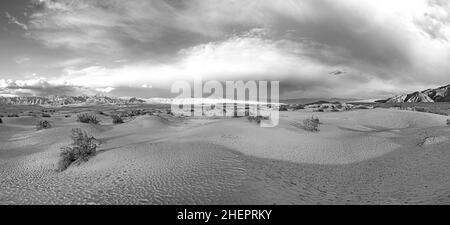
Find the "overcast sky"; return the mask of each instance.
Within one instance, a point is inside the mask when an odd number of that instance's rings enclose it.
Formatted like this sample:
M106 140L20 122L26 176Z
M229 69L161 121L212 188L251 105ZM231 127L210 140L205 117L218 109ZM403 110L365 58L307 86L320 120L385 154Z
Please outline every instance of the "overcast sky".
M169 86L176 80L190 80L195 76L202 76L204 80L279 80L281 84L281 94L284 98L331 97L376 98L450 84L450 1L446 0L128 0L63 0L59 1L43 0L0 0L0 95L59 95L90 94L101 92L115 96L170 97Z

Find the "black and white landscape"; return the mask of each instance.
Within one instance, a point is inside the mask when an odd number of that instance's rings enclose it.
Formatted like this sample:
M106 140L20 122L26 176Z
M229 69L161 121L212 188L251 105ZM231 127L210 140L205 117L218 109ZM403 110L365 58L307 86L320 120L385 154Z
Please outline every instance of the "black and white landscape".
M143 204L231 205L320 204L450 204L450 0L129 0L1 0L0 5L0 205L58 204L98 204L102 205ZM259 97L257 102L228 99L225 92L211 98L206 81L215 81L216 87L231 81L280 82L270 84L269 105ZM189 103L188 116L173 109L180 93L172 85L180 80L192 85L193 96L181 100ZM203 80L200 96L195 94L195 79ZM271 116L260 114L265 105Z

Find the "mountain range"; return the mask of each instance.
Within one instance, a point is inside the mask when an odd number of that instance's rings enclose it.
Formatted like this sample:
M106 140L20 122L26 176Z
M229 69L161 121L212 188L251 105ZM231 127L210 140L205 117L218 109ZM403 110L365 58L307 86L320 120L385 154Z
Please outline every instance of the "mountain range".
M119 98L103 96L47 96L43 97L35 96L23 96L19 97L0 97L0 105L30 105L53 106L76 105L86 105L109 104L134 104L145 103L145 101L140 99L134 98Z
M422 91L418 91L413 93L407 94L399 95L383 100L376 101L376 102L383 103L407 103L430 102L450 102L450 85L446 85L448 86L444 86L434 89L429 89Z

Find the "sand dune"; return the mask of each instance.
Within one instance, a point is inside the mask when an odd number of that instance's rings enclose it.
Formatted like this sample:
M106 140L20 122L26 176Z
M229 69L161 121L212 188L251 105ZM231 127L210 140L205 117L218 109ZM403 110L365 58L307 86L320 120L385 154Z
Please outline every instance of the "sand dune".
M450 203L450 161L449 139L425 146L418 145L425 135L448 138L450 130L444 125L447 117L423 113L382 109L334 113L314 113L322 121L319 133L311 133L299 128L297 124L314 114L309 112L282 112L279 126L275 128L262 128L244 118L236 119L185 119L166 116L143 116L119 125L113 125L109 118L104 117L102 125L90 125L77 123L74 117L68 118L58 115L47 119L54 125L52 129L37 131L34 126L36 119L31 117L4 118L4 124L0 124L0 204L314 204L323 203L336 204L443 203ZM59 149L70 143L70 130L77 127L84 129L103 142L97 156L79 166L73 166L63 172L56 172Z

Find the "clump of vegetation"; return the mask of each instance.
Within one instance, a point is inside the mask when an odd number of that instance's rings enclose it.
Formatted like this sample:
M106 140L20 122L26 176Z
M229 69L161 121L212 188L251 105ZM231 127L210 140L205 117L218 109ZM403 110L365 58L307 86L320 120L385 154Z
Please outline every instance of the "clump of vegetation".
M414 110L418 112L427 112L427 109L424 107L414 107Z
M85 114L81 114L77 115L78 119L77 120L78 122L92 124L99 124L101 122L96 116L92 114L84 113Z
M10 114L7 116L11 118L14 117L19 117L19 115L17 114Z
M111 116L113 120L113 124L120 124L124 123L123 119L118 115L113 115Z
M65 115L65 118L70 118L72 116L70 115Z
M294 111L301 110L305 109L305 105L299 104L292 106L292 108Z
M447 126L450 126L450 119L447 119L447 123L446 121Z
M43 120L39 121L36 125L36 128L37 130L48 129L52 127L52 125L50 124L51 123L45 120Z
M254 121L259 124L261 123L261 121L265 120L269 120L269 117L267 116L262 116L258 115L260 116L249 116L248 118L250 122L253 122Z
M370 109L370 107L363 105L359 105L354 107L356 109Z
M51 115L47 113L43 113L42 116L44 118L50 118L51 116Z
M166 114L171 116L175 116L174 111L173 113L171 109L166 109ZM204 113L203 114L204 116Z
M123 117L134 117L148 114L146 110L134 109L136 110L126 111L120 112L120 116Z
M2 118L0 116L0 124L4 123L3 122Z
M92 157L96 155L99 142L94 137L90 136L84 131L78 128L72 130L72 137L73 142L70 146L62 148L61 149L59 167L59 171L63 171L67 169L70 165L75 164L79 165L80 163L88 161Z
M279 111L288 111L288 105L280 105L279 107Z
M316 132L320 131L319 129L320 121L318 117L316 118L315 119L313 115L312 117L304 120L303 123L303 129L304 129L311 132Z

